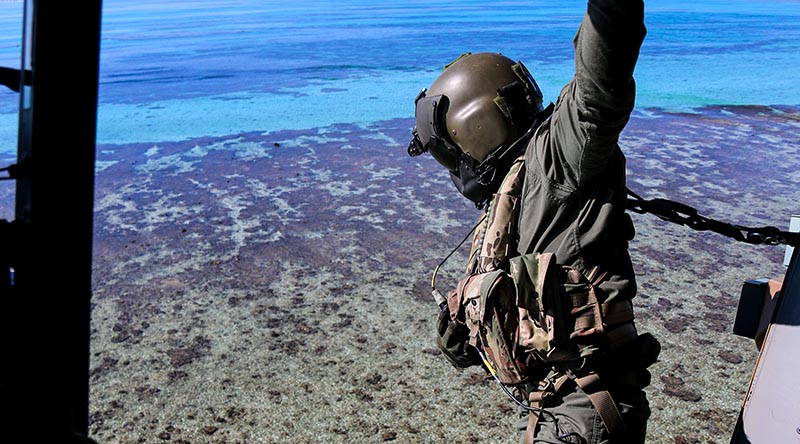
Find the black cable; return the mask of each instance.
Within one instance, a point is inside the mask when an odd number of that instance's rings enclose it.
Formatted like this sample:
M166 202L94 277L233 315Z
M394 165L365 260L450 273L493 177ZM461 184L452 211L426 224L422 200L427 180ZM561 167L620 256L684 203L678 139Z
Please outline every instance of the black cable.
M484 214L478 222L466 235L462 240L435 268L432 276L431 283L431 287L436 291L435 283L436 277L441 266L461 247L488 215L488 212L485 212Z

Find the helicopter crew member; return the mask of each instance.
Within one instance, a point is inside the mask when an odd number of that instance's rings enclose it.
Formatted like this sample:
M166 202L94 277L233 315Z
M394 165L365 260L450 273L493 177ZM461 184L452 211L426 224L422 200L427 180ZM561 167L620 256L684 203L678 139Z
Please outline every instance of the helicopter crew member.
M527 407L519 423L521 443L644 443L650 408L643 389L650 383L647 368L657 357L659 345L652 336L635 332L631 301L637 290L627 243L635 233L626 209L625 158L617 142L634 106L635 88L633 72L645 34L643 1L639 0L591 0L575 38L575 75L561 91L556 103L545 108L541 91L524 65L498 53L468 53L446 66L440 76L416 98L416 123L409 149L410 156L427 152L447 169L458 191L484 211L485 222L474 237L470 273L449 296L439 321L439 346L454 365L464 367L484 362L492 373L508 371L506 379ZM530 261L524 257L534 257L541 276L557 276L560 297L569 299L566 313L546 308L548 290L535 282L538 302L525 308L532 322L507 318L520 338L511 348L528 347L524 360L491 344L492 326L483 324L488 309L470 326L469 304L484 303L495 296L469 297L470 282L501 269L513 274ZM530 332L529 342L520 339ZM528 296L517 294L517 302Z

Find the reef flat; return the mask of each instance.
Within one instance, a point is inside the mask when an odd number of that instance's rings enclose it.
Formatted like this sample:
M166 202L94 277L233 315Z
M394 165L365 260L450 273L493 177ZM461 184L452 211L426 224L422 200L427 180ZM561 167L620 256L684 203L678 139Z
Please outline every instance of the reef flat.
M101 145L97 154L90 382L91 436L101 443L172 442L195 443L317 443L321 442L514 443L515 408L479 368L456 371L440 356L432 337L437 308L428 292L432 269L468 233L479 212L456 193L445 173L430 158L410 158L404 153L412 121L398 118L371 125L339 125L313 130L282 131L149 144ZM630 247L641 288L634 303L640 331L654 332L664 348L647 392L653 409L648 442L684 444L727 442L737 417L757 354L754 342L731 334L741 284L749 278L782 276L783 247L743 245L716 234L696 232L646 215L633 215L638 232ZM783 107L730 107L679 114L651 110L635 114L620 141L628 160L628 186L645 197L666 197L696 206L703 215L752 226L777 225L784 229L800 198L799 109ZM463 248L447 263L437 282L442 289L457 282L467 257Z

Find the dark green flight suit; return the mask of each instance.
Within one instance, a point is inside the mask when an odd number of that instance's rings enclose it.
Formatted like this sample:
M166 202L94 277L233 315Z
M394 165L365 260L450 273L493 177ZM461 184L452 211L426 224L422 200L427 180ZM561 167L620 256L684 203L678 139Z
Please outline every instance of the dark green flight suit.
M606 302L628 300L636 294L635 276L627 250L628 242L633 236L633 226L626 212L625 158L617 143L634 105L635 87L632 75L645 34L643 2L639 0L589 0L586 14L575 37L575 77L562 89L550 122L538 129L528 146L526 154L526 170L519 223L519 253L554 252L559 263L581 269L599 265L611 275L601 286L601 295ZM589 444L622 442L610 439L589 399L579 388L572 384L544 407L560 417L559 425L566 430L578 432ZM603 375L631 434L624 442L644 442L645 425L650 412L643 388L647 381L632 382L630 377L616 377L625 371L625 363L620 363L621 371L610 371ZM557 443L547 416L541 416L535 442ZM523 417L520 428L526 425Z

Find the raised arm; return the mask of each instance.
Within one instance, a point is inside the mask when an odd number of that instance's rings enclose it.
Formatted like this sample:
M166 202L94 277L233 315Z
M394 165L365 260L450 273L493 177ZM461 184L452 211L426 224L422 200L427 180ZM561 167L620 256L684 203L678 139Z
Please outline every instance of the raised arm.
M582 23L574 39L576 72L573 80L562 90L552 128L555 144L572 171L568 174L579 185L588 181L602 171L616 146L618 137L628 120L634 105L635 85L632 75L645 34L643 4L642 0L590 0Z

